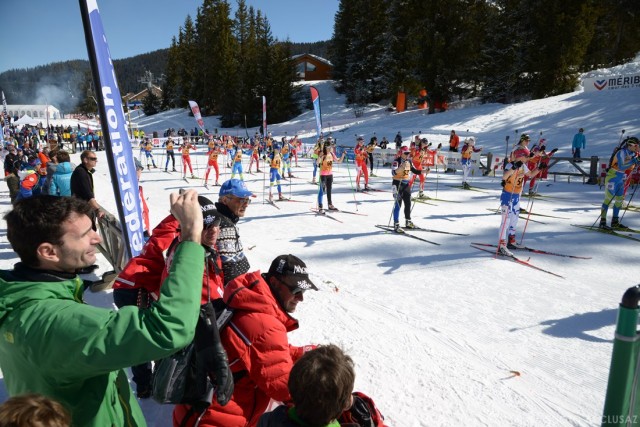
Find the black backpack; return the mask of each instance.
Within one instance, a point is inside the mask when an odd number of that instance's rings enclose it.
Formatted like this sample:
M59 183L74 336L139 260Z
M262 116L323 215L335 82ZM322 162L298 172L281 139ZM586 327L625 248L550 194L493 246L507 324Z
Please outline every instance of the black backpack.
M210 376L214 371L215 358L220 355L216 351L218 344L221 348L219 331L227 325L233 316L233 310L227 307L222 299L216 299L201 306L194 339L190 344L177 352L156 362L154 368L152 376L152 398L160 404L186 404L191 405L191 409L182 422L186 421L195 413L202 414L212 402L216 390ZM228 398L232 395L229 391Z

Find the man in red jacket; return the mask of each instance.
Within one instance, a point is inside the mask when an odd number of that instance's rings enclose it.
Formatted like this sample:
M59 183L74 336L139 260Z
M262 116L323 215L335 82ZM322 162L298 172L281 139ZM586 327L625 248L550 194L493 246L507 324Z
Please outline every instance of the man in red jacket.
M317 347L313 345L298 347L289 344L287 333L298 328L298 321L289 315L295 311L305 291L318 289L310 280L305 263L293 255L281 255L274 259L268 272L264 275L257 271L240 275L225 286L224 301L235 312L229 323L220 333L222 342L227 354L235 382L235 389L231 400L224 407L214 401L199 421L198 426L218 426L233 427L256 426L260 417L266 409L271 399L281 402L291 402L287 384L290 372L294 363L307 351ZM193 426L196 418L189 410L189 405L176 405L173 415L174 426Z

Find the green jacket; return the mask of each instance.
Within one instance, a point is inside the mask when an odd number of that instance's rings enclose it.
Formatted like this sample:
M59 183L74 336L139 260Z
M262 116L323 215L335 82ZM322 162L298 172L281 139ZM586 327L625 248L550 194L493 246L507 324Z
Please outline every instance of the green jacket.
M187 345L193 338L199 311L202 284L204 248L195 242L182 242L176 250L170 274L161 288L161 298L152 308L143 311L134 306L123 307L118 311L95 307L82 303L83 284L79 277L59 278L41 271L39 276L45 280L17 280L19 269L11 271L0 271L0 367L10 396L28 393L39 393L59 401L71 412L74 426L146 426L143 414L129 385L123 368L164 357Z

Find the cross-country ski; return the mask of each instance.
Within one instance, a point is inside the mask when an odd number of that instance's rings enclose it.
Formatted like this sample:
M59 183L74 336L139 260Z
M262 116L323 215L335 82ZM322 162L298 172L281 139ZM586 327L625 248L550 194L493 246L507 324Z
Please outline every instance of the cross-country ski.
M495 250L485 248L485 247L474 246L474 244L469 245L476 249L490 253L494 254L496 257L511 260L517 263L554 276L565 279L560 275L545 269L536 266L527 261L520 259L513 255L509 256L500 254L497 254Z

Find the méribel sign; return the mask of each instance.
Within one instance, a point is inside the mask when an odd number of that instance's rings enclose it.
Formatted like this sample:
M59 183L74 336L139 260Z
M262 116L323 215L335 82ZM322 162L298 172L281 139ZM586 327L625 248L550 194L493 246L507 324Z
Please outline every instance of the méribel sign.
M585 92L598 92L614 90L631 89L640 89L640 72L637 73L587 78L582 81L582 83Z

